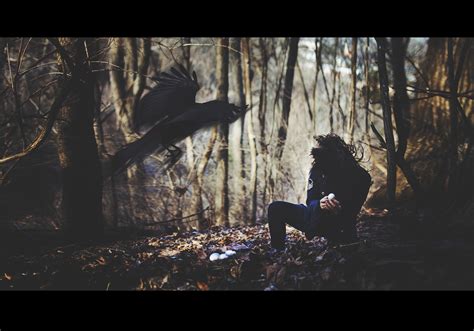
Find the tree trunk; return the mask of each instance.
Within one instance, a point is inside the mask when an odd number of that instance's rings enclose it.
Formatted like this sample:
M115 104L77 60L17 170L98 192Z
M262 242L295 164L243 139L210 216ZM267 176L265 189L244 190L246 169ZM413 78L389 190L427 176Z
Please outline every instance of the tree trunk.
M3 85L3 72L4 66L6 62L6 58L5 49L7 42L7 38L0 37L0 76L1 74L0 83L0 89L2 89Z
M392 208L395 202L396 180L396 162L395 147L391 114L391 110L388 86L388 76L386 66L386 38L375 38L377 43L378 66L381 96L381 100L383 112L384 131L387 150L387 197L388 207Z
M245 116L245 114L231 124L230 134L229 151L234 175L233 178L233 190L235 202L231 205L235 208L235 216L232 218L243 220L246 218L248 213L246 200L245 169L245 155L243 147ZM237 92L237 105L244 106L246 101L245 98L243 83L242 64L242 57L240 53L241 49L241 38L232 38L232 48L236 51L231 53L233 56L232 66L234 70L232 75L233 79L234 87Z
M334 127L333 120L334 116L333 111L334 107L334 103L336 92L336 80L338 75L337 74L337 54L339 43L339 38L337 37L335 38L334 53L333 74L332 95L330 103L329 117L330 125L330 133L334 132Z
M209 224L206 223L206 219L203 212L203 199L202 199L204 179L204 174L211 156L215 143L217 139L217 126L212 126L210 137L204 153L201 158L199 163L196 169L196 176L195 183L193 182L192 190L191 214L197 215L198 224L199 230L204 230Z
M268 152L268 146L265 135L266 125L267 97L268 61L268 55L266 45L266 41L264 38L260 38L259 40L261 55L262 66L261 71L261 82L259 104L258 116L260 129L260 142L261 154L263 162L263 167L264 173L263 175L264 181L267 177L267 165L269 153ZM262 205L266 207L266 191L264 186L262 194Z
M218 127L218 140L217 159L216 182L215 207L216 224L218 225L229 226L229 202L228 179L228 150L229 124L225 123L221 123L217 125ZM216 71L217 91L216 100L228 101L228 86L229 50L228 52L229 38L219 38L216 50Z
M275 61L278 68L281 60L281 67L279 71L278 82L273 103L272 125L270 135L270 141L273 142L273 135L275 130L275 126L279 124L277 122L279 107L280 95L282 82L285 74L285 64L287 60L288 54L288 47L289 45L288 40L291 38L285 38L282 47L284 49L283 54L286 54L280 61L280 58L276 56L276 51L274 50L275 57ZM268 191L269 199L273 200L274 196L275 188L276 167L277 167L279 163L275 156L277 151L278 145L278 140L275 147L274 145L273 157L268 157L268 167L269 171L267 172L268 176L265 181L264 188L264 192Z
M308 91L307 93L306 85L304 79L304 77L298 60L296 64L298 71L298 73L300 77L302 85L304 96L308 110L308 114L310 119L310 122L313 122L313 113L312 113L310 101Z
M406 49L408 42L406 42L401 38L391 38L392 51L391 56L392 67L395 93L394 94L393 107L394 117L396 125L398 138L398 146L396 152L397 164L403 172L415 195L415 196L420 203L425 195L415 174L405 159L405 153L407 149L407 145L410 129L410 123L406 118L406 114L408 114L410 105L407 90L407 82L405 70L405 65Z
M113 102L115 110L117 127L122 135L125 144L132 143L135 139L133 135L134 130L133 125L133 113L137 106L146 85L146 77L151 55L151 38L117 38L112 46L110 50L111 61L114 66L110 73L110 80ZM131 221L135 223L135 218L139 215L145 214L149 218L153 218L152 214L148 206L146 188L145 168L141 162L127 169L128 194L129 202L127 213ZM133 198L138 195L141 199Z
M322 38L315 38L315 58L316 64L315 62L316 69L315 80L313 88L313 126L312 126L314 131L313 132L312 136L316 135L317 123L317 90L319 74L322 67L321 63L322 59L321 54Z
M280 160L282 156L287 135L291 105L291 101L293 85L294 74L295 66L297 59L299 38L290 38L289 52L287 62L286 73L285 77L284 86L282 106L282 111L280 127L278 133L278 139L276 151L276 159Z
M196 174L198 165L195 160L194 145L192 136L185 137L186 157L188 168L188 177L191 181L192 192L191 199L191 206L193 206L193 203L197 204L197 208L191 208L191 210L195 210L197 215L196 222L194 222L194 228L200 228L200 223L203 223L204 216L203 213L200 213L202 205L202 200L200 201L194 197L195 192L199 191L199 185ZM183 64L187 71L191 72L192 68L191 61L191 46L183 46L187 44L191 44L191 37L183 37L182 40ZM189 227L191 227L191 223L189 222L185 224ZM181 196L179 202L181 205Z
M352 80L351 89L351 108L349 116L348 126L347 131L348 137L347 141L351 144L353 144L354 136L354 131L356 115L356 102L357 76L356 72L357 66L357 46L358 38L352 38L351 71Z
M186 152L186 156L189 169L190 173L194 169L195 165L194 155L194 151L192 136L188 136L185 140ZM191 52L191 46L184 46L182 47L183 55L183 60L184 64L183 64L187 71L190 72L191 70ZM182 40L183 45L192 43L191 42L191 38L189 37L183 37Z
M94 77L86 63L87 51L85 47L88 43L88 39L78 38L60 38L60 44L73 56L74 68L67 68L75 81L75 85L65 104L61 109L57 126L58 132L58 149L60 164L62 171L63 192L62 203L65 225L65 230L68 237L74 240L96 239L102 235L103 231L102 200L102 177L97 145L94 134L93 124L94 118Z
M447 38L447 60L446 64L448 76L449 92L450 92L449 103L449 116L450 120L449 135L449 149L448 153L449 157L448 162L448 193L452 193L456 182L458 155L457 149L458 143L458 124L457 101L457 93L458 85L455 79L455 74L453 48L453 38Z
M364 68L365 74L365 85L366 83L365 90L365 112L366 110L365 119L365 133L370 153L371 160L373 160L373 156L371 144L370 127L369 123L371 122L370 103L370 90L369 67L370 62L369 59L369 54L370 38L368 37L366 38L365 53L365 64Z
M251 68L249 42L249 38L242 38L242 46L243 72L246 104L249 105L248 115L246 117L249 146L250 148L250 159L251 163L250 172L249 190L248 194L251 198L250 215L249 224L256 224L257 200L257 157L256 140L253 125L253 111L252 109L253 105L252 100L251 81L250 72Z

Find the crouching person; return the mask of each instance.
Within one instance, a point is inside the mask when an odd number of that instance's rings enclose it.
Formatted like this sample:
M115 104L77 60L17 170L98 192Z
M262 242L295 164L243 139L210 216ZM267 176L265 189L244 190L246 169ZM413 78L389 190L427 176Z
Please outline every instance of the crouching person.
M351 242L357 240L356 226L356 218L367 197L372 182L370 174L359 164L363 156L357 157L357 148L353 145L347 144L338 136L334 134L316 136L316 146L310 151L313 159L308 181L306 204L295 204L283 201L274 201L268 207L268 218L272 248L277 251L285 249L286 226L287 224L305 233L306 238L310 240L316 236L324 237L333 243Z

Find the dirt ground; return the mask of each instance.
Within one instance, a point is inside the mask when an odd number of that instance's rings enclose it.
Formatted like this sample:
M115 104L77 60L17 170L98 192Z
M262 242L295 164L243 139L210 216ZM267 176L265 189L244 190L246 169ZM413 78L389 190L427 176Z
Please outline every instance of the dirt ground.
M47 244L36 242L28 244L28 249L18 249L3 257L0 269L0 290L28 289L151 290L378 290L405 289L474 289L474 245L459 240L423 239L401 235L400 219L381 210L363 210L358 223L359 241L343 245L329 246L325 239L317 237L308 242L302 233L288 227L286 252L270 256L268 225L264 224L251 227L215 229L201 233L196 231L159 236L143 236L110 240L93 244L63 244L59 241L49 240ZM217 252L224 253L229 248L237 253L223 260L210 261L210 254Z

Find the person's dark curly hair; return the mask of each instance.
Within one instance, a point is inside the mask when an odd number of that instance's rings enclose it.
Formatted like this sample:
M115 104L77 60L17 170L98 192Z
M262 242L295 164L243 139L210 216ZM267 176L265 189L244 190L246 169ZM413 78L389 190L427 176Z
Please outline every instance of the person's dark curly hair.
M362 146L358 146L346 143L341 137L331 132L330 134L314 136L319 145L311 150L311 155L313 158L313 166L318 165L326 170L347 169L352 167L359 166L359 162L364 158L364 151ZM360 157L358 155L360 151Z

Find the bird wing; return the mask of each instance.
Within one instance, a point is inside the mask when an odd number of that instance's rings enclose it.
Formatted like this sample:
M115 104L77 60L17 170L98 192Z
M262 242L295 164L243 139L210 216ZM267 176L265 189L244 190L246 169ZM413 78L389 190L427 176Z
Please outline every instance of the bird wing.
M134 127L137 132L142 132L159 122L171 120L183 113L190 107L195 104L195 96L200 87L199 86L195 72L193 72L193 78L189 73L181 64L177 68L173 67L168 71L163 72L158 75L157 84L152 90L141 99L134 113Z
M219 122L226 123L230 123L234 121L246 111L248 107L238 107L229 103L215 100L210 102L199 104L195 104L182 114L171 120L159 125L161 132L161 142L166 145L173 144L191 135L200 130Z

